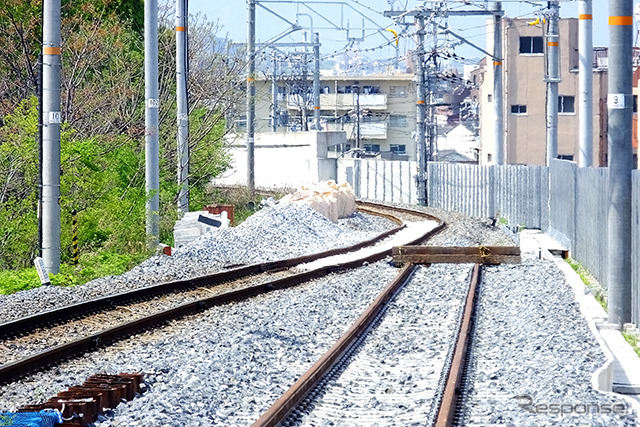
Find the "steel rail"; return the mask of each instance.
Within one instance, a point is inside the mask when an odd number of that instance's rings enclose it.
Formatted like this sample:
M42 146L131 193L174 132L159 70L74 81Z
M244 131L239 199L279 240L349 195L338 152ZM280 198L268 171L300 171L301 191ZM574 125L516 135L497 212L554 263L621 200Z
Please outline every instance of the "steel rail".
M0 324L0 340L28 333L40 327L63 323L99 312L110 310L119 307L165 295L189 291L201 287L208 287L244 278L263 273L283 270L323 258L352 252L365 247L371 246L400 231L405 227L400 219L387 214L371 211L370 214L386 217L401 225L385 232L373 238L347 247L334 249L314 254L288 259L249 265L232 269L201 277L184 280L160 283L155 285L93 299L24 317Z
M415 264L407 263L396 278L387 286L367 309L354 323L345 334L266 411L253 423L251 427L272 427L281 425L306 397L323 380L336 364L340 362L355 343L369 328L371 323L385 307L397 290L403 286L415 271ZM448 426L452 423L457 397L456 392L460 382L461 373L465 360L471 321L471 315L474 309L475 297L479 274L479 265L475 264L473 268L461 322L460 323L454 352L448 374L443 395L436 420L436 426Z
M217 306L231 302L244 300L265 293L294 286L336 272L357 268L367 263L375 262L385 258L391 254L391 248L352 261L321 267L258 285L198 300L143 318L106 330L48 350L4 366L0 368L0 384L5 384L18 379L48 366L54 365L64 360L115 342L173 320ZM439 225L430 231L414 239L413 243L426 239L442 230L447 225L439 220Z
M475 310L476 294L477 285L479 280L480 268L479 264L475 264L473 270L471 281L467 295L462 319L459 330L454 352L450 366L435 422L435 427L444 427L453 425L456 407L459 398L461 394L459 389L463 370L467 359L468 353L469 338L471 331L471 318Z
M272 427L280 425L292 410L296 408L309 392L311 392L328 373L346 354L355 343L370 327L372 323L386 306L395 294L408 280L416 269L416 264L406 264L390 284L386 287L353 324L327 352L308 370L257 420L253 423L251 427Z

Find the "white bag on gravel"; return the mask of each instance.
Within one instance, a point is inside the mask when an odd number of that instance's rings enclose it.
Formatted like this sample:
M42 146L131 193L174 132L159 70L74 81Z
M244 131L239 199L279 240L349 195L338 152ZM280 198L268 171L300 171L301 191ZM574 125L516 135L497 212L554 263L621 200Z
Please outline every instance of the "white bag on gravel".
M335 223L340 218L345 218L350 216L355 212L356 206L356 199L351 186L347 183L338 185L333 181L325 181L309 187L304 186L294 193L285 195L280 201L280 203L303 203L309 205Z

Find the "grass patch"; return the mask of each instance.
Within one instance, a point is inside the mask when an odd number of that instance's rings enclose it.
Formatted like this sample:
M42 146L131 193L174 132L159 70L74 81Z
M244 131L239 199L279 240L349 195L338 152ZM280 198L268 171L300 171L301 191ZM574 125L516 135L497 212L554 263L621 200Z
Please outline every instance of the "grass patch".
M50 275L51 284L55 286L73 286L80 285L100 277L122 274L149 257L150 253L126 254L115 252L102 252L98 253L86 254L81 255L79 265L75 266L61 263L59 275ZM19 291L41 287L40 279L34 266L27 269L16 271L0 271L0 294L8 295Z
M624 332L622 332L622 334L625 339L630 345L639 357L640 355L640 343L638 338L634 335L628 334Z
M579 263L573 259L567 258L566 261L579 276L587 288L604 309L607 312L607 301L605 293L601 286L597 282L593 276ZM640 356L640 341L637 336L623 332L622 335L636 353Z
M604 290L598 283L594 277L578 262L570 258L565 259L565 260L579 276L587 288L594 297L603 308L607 312L607 298Z
M151 256L152 252L148 251L143 247L129 247L128 253L107 250L88 253L83 253L81 247L79 265L75 266L62 262L60 268L60 273L56 275L50 275L51 284L55 286L62 286L66 287L81 285L97 278L122 274L129 270ZM234 225L237 225L256 212L260 205L260 201L267 196L263 194L251 194L244 188L213 188L209 190L210 204L234 204ZM0 271L0 294L8 295L24 290L33 289L41 286L35 266L21 270L10 270ZM271 196L278 200L284 193L277 193Z

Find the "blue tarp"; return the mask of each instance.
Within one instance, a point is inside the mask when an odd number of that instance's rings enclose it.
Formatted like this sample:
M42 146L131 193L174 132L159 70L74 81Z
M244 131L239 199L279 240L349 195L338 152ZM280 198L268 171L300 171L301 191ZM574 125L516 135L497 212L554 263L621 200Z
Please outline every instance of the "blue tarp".
M0 426L25 427L54 427L56 423L62 423L63 421L60 411L45 410L38 412L22 412L18 413L4 412L0 412Z

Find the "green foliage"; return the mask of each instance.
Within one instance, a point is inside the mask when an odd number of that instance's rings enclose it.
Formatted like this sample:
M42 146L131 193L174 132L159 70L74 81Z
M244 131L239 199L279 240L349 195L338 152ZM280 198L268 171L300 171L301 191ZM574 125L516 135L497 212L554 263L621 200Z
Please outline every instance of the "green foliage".
M622 332L622 334L625 339L630 345L635 352L640 356L640 343L638 338L634 335L629 334Z
M62 109L60 204L61 210L61 273L51 278L54 284L64 286L76 285L104 275L121 273L149 255L146 243L145 189L144 61L142 33L144 5L143 0L65 0L63 4L62 36L63 42L61 95ZM0 59L0 292L8 293L40 285L31 261L38 255L38 124L37 101L33 95L37 86L37 59L41 46L41 1L6 0L0 7L0 23L5 30L0 40L7 49ZM222 142L225 130L224 113L234 103L234 72L242 72L242 64L227 60L212 49L211 40L215 40L215 27L196 19L189 29L197 64L190 73L192 110L190 114L190 208L195 211L212 202L206 187L210 180L230 165ZM160 239L171 245L179 186L176 182L175 35L171 19L160 22L161 61L160 66ZM80 266L72 268L72 213L77 212L77 230Z
M103 251L83 255L78 266L66 264L61 264L60 274L48 276L53 286L76 286L100 277L122 274L148 257L149 253L143 251L136 254L125 254L115 251ZM0 271L0 294L11 294L23 290L32 289L41 286L39 277L35 268L31 267L15 271Z
M607 308L607 301L605 293L601 286L597 282L595 278L578 262L570 258L566 258L565 260L580 277L582 281L595 298L604 309L606 312Z

